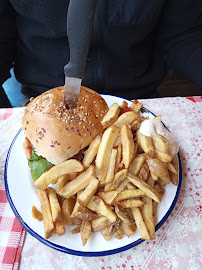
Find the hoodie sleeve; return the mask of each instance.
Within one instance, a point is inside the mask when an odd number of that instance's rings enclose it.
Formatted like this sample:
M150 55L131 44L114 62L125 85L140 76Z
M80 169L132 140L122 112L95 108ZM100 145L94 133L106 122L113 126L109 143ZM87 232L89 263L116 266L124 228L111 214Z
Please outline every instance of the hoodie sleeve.
M16 44L17 34L15 20L15 13L13 8L9 0L1 0L0 9L0 86L7 80L10 76L10 70L15 60L16 48ZM1 90L2 88L0 87Z
M164 11L160 19L158 33L158 45L161 53L169 69L173 69L197 85L202 89L202 0L168 0L164 7Z

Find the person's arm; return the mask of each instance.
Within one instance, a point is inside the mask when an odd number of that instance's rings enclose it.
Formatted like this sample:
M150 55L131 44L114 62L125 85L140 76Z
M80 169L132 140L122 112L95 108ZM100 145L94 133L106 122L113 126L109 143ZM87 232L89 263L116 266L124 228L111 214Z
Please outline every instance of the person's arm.
M10 77L10 70L12 66L15 59L16 49L16 41L17 35L15 19L15 13L11 4L9 0L1 0L0 9L0 103L1 107L6 106L4 107L9 106L9 102L6 96L2 87L1 87L4 82Z
M177 72L196 84L202 89L202 0L168 0L164 8L164 11L161 17L159 22L158 41L158 45L161 52L166 63L169 68L177 71Z

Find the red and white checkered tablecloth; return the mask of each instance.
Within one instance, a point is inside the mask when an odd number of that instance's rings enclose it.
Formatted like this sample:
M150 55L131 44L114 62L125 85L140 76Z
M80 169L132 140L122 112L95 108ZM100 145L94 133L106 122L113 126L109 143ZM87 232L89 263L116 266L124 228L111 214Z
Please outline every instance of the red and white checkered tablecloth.
M135 248L117 255L113 255L108 258L107 257L95 258L80 258L65 254L59 255L59 253L44 246L40 243L36 243L36 239L29 236L30 241L37 247L30 253L32 248L28 242L26 249L29 251L24 250L24 255L30 258L22 258L23 269L29 269L29 262L35 265L32 269L39 269L36 261L32 257L43 249L48 259L49 256L49 267L52 263L51 269L61 264L64 266L62 262L67 259L74 269L103 269L101 270L113 269L177 269L174 264L176 264L175 258L171 261L170 265L164 263L167 259L167 258L165 253L159 253L155 258L152 254L155 244L157 248L157 243L155 241L151 243L143 243L142 248L142 252L140 252L140 247ZM21 254L26 234L24 229L15 217L7 200L3 179L4 167L7 151L5 152L0 152L1 155L0 160L0 269L3 270L18 269L21 257ZM0 149L3 148L1 144L8 149L13 137L13 133L11 132L12 136L9 137L10 132L6 130L6 122L5 120L12 116L14 120L15 117L18 122L20 127L20 117L22 117L22 108L16 108L12 109L0 109L0 132L8 132L8 142L2 142L0 136ZM180 201L190 193L193 199L199 198L199 195L193 193L192 187L190 187L188 191L182 188L181 195L179 199ZM196 103L198 109L198 113L201 114L202 108L202 97L186 97L192 102ZM188 177L191 179L187 179L188 183L192 183L199 173L195 174L194 173L190 175L191 169L187 168L183 176L184 178ZM194 260L196 268L192 269L202 269L202 264L201 255L196 251L200 248L197 246L195 252L198 257ZM180 101L185 102L186 98L178 99L176 102L174 97L173 100L169 99L169 106L180 106ZM184 151L182 161L186 165L192 155ZM145 100L146 107L150 109L150 105L153 106L155 101ZM164 243L166 243L164 228L162 228L159 234L160 238L164 237ZM183 212L182 218L189 220L186 212ZM202 208L200 199L199 199L194 202ZM161 243L162 241L158 243L161 247L162 252L166 252ZM141 267L141 262L147 260L147 264ZM172 253L172 243L169 243L170 252ZM167 103L166 99L162 99L164 105L165 107ZM177 207L180 208L178 204L173 215L177 215ZM160 100L157 99L156 104L160 105ZM186 206L185 210L189 212L189 206ZM189 269L185 264L185 268L177 268L180 269ZM180 111L185 110L185 107L181 107ZM196 215L194 211L189 215ZM201 153L197 153L199 158ZM181 222L186 222L186 220L181 220ZM46 269L50 269L47 264ZM133 258L137 255L136 260ZM53 265L57 260L57 264ZM173 233L171 229L170 234Z

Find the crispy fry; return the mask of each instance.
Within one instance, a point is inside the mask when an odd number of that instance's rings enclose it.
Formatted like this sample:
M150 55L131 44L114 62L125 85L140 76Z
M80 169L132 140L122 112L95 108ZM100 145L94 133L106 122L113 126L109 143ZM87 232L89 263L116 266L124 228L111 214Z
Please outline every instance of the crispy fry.
M165 190L163 186L156 184L154 186L154 190L157 192L160 199L161 201L165 193Z
M81 230L81 225L77 225L71 232L72 234L76 234L80 232Z
M135 154L135 149L134 145L133 136L131 131L125 123L121 129L121 138L123 149L123 162L125 166L125 168L128 168Z
M137 189L134 189L130 190L125 190L118 194L115 198L113 202L114 203L116 203L123 200L134 198L146 196L145 192L141 191L143 190Z
M98 172L99 178L104 183L107 172L107 171L109 164L111 153L114 143L117 137L119 132L119 128L115 126L111 126L106 130L105 131L102 137L102 138L98 151L96 159L96 167Z
M39 190L38 188L38 196L41 203L42 215L43 215L44 227L44 231L45 235L44 237L46 240L51 237L54 231L54 226L52 218L51 211L48 198L46 192L47 191Z
M139 129L140 127L141 122L140 118L137 118L135 121L130 124L132 132L133 132Z
M148 197L141 198L145 203L142 208L142 216L143 218L148 231L151 239L155 239L155 226L153 216L153 210L152 199Z
M178 173L173 164L172 163L168 163L168 170L175 174L176 175L178 175Z
M145 192L147 196L158 202L160 202L160 199L153 188L138 177L137 176L133 176L129 174L127 178L128 178L129 182L130 181L136 186L144 192Z
M82 211L74 213L74 217L79 219L83 221L87 221L86 220L90 221L95 218L97 217L97 213L92 212L90 209L82 209Z
M136 101L132 103L131 108L134 112L139 113L140 110L143 106L144 105L140 102Z
M85 167L89 167L92 162L96 156L101 142L101 135L99 135L94 138L96 139L93 139L85 153L83 161L83 163Z
M101 122L101 123L104 128L106 128L113 124L118 118L120 112L120 108L118 104L117 103L113 103L110 107L108 111Z
M143 205L144 203L144 202L138 199L129 199L121 201L118 203L124 208L130 208L139 207Z
M123 191L126 187L129 182L129 181L127 178L123 180L116 189L118 191Z
M112 149L111 155L108 168L105 180L105 183L108 183L113 181L115 172L115 167L116 161L117 151L116 149Z
M120 219L121 220L127 224L131 225L135 223L134 222L133 216L131 210L132 209L125 209L119 205L116 205L115 208L115 212Z
M48 187L47 191L50 204L51 211L52 215L53 222L54 222L60 217L61 213L61 208L54 189L50 187Z
M99 217L95 219L92 220L92 231L96 232L99 231L100 231L109 226L111 223L108 218L107 218L103 216L102 216L100 217Z
M95 196L93 200L94 204L95 202L96 208L96 212L108 218L112 223L116 221L117 217L115 213L111 210L109 206L107 206L101 198L97 196Z
M130 182L128 182L126 188L129 190L136 190L137 188Z
M138 145L139 143L140 145L144 151L146 153L150 151L150 150L154 150L153 142L152 138L144 135L140 133L140 131L139 129L136 133Z
M164 137L162 135L158 134L155 138L155 139L154 143L155 147L156 150L166 154L168 154L168 140Z
M124 233L128 238L133 235L134 235L136 227L132 227L134 226L128 224L124 222L122 222L121 225L123 229Z
M126 112L119 116L119 117L115 123L113 124L116 126L120 128L125 124L130 124L135 121L135 118L136 120L139 116L138 113L132 112L134 111L128 111L130 112Z
M105 189L105 192L109 191L116 190L119 185L119 183L123 181L127 176L128 170L126 169L124 169L120 171L115 174L114 181L110 183L109 183L106 185L104 191Z
M157 116L156 115L155 119L161 121L161 115Z
M83 172L73 180L68 183L60 190L59 195L66 198L69 198L75 194L79 191L84 188L91 182L94 177L94 168L92 164L87 170Z
M33 205L32 208L32 217L36 219L38 221L42 221L43 219L42 213Z
M75 199L71 198L67 198L63 201L62 206L62 218L64 225L72 225L73 223L71 217L71 215L72 213L76 202Z
M139 232L142 239L148 239L149 241L150 237L150 236L144 221L140 210L139 208L132 208L132 211L135 221L136 224Z
M98 195L106 204L111 205L115 198L116 198L117 194L119 194L119 191L115 190L114 191L102 192L98 192Z
M116 230L116 233L114 237L120 240L121 239L124 237L124 231L122 226L118 226L120 227Z
M54 224L54 231L57 235L61 236L65 234L65 228L61 221L55 221Z
M167 154L156 150L155 153L156 151L156 157L163 162L171 162L173 158L173 157Z
M42 190L45 190L49 184L53 182L55 183L55 179L57 179L61 176L67 174L75 172L79 172L83 171L83 165L78 161L74 159L70 159L68 160L63 162L55 166L54 166L46 172L44 173L35 181L34 186Z
M77 198L79 202L82 206L87 206L90 201L96 192L98 188L99 182L99 180L93 177L89 184L88 185L83 192L80 193L77 197Z
M147 159L147 163L149 167L151 173L161 178L165 183L165 184L169 184L170 183L170 179L168 171L160 160L156 158L148 160Z
M80 234L81 232L81 237L83 246L85 246L91 234L91 222L86 220L87 221L82 221L81 229Z
M133 175L138 175L139 172L141 167L142 166L146 159L146 158L145 154L139 154L131 163L129 167L129 173Z
M95 212L96 212L96 205L93 200L94 200L94 196L95 197L94 195L88 204L87 207L91 210Z
M141 167L140 169L139 176L143 181L147 182L148 179L150 174L149 168L147 163L145 162Z
M121 142L118 146L117 151L116 159L115 170L115 174L118 170L121 162L122 156L122 146Z

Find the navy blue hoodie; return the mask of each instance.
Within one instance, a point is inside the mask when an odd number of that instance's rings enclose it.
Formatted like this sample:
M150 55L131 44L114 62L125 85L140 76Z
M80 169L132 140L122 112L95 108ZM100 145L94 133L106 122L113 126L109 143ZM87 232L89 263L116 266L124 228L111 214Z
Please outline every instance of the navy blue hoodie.
M164 78L169 68L173 69L202 88L202 0L102 0L98 0L86 69L83 84L99 92L125 97L130 99L155 96L154 92ZM23 85L24 93L28 96L37 95L53 87L64 84L64 66L69 60L68 39L66 35L66 17L69 0L63 0L1 0L0 7L0 85L10 76L9 71L13 64L17 79Z

